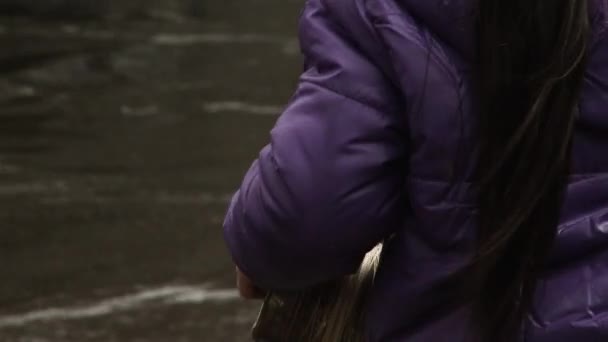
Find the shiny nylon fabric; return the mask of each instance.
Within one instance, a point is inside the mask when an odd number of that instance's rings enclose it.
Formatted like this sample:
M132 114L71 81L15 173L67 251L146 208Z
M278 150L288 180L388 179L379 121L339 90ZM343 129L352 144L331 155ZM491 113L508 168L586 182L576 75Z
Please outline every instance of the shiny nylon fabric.
M471 0L307 0L300 24L300 39L306 66L294 95L272 131L270 144L261 151L232 202L224 224L225 240L236 264L262 288L278 290L296 290L355 271L367 251L390 235L367 311L367 340L372 341L467 341L468 308L450 309L442 305L439 294L429 290L451 272L463 266L472 250L475 227L475 188L471 178L474 166L474 96L471 79L472 37ZM554 251L540 284L534 309L521 335L529 342L608 341L608 38L606 33L608 0L594 0L589 2L593 29L589 63L580 104L580 116L575 134L572 173Z

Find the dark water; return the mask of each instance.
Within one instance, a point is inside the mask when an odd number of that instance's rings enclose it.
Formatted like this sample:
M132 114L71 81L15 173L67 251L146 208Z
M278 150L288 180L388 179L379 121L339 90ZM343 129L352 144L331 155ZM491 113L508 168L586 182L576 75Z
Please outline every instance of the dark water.
M0 17L0 281L0 341L245 341L258 304L246 304L234 299L232 266L221 239L221 223L229 196L259 148L267 141L268 131L293 88L300 65L295 35L300 2L283 0L165 1L107 2L86 15L54 17L52 7L33 13L27 8L10 8L11 16Z

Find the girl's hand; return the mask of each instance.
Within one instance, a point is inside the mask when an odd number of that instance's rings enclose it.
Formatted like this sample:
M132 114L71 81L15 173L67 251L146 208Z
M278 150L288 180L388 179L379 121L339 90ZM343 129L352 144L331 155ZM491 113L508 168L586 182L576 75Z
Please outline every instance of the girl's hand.
M266 295L266 291L264 291L255 286L251 280L236 267L237 279L237 286L240 296L245 299L264 299Z

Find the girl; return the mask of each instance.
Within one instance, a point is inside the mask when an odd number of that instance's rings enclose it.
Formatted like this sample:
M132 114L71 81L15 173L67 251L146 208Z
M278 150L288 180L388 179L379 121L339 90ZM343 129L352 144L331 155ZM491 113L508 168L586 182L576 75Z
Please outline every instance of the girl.
M365 253L384 240L382 258L366 310L365 337L367 341L449 342L468 341L608 341L608 75L607 0L308 0L301 20L300 37L306 65L294 97L272 130L270 145L263 149L233 200L224 225L225 239L239 270L239 286L245 296L255 296L257 287L266 290L300 290L356 271Z

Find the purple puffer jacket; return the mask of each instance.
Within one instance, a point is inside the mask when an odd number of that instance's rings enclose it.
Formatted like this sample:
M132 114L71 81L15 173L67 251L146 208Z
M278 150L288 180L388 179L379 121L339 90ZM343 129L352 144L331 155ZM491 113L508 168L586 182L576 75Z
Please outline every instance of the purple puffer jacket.
M226 242L237 265L260 286L269 289L299 289L355 271L368 249L394 234L386 245L377 280L368 309L367 341L449 342L466 341L467 308L452 310L444 307L430 288L463 264L470 253L475 229L475 196L472 178L475 142L472 133L474 97L471 80L472 39L471 0L308 0L301 20L300 37L306 66L294 96L271 133L271 141L250 169L227 214L224 230ZM588 68L580 105L581 113L574 142L573 169L554 252L541 281L534 308L522 334L528 342L608 341L608 30L608 0L590 0L593 34Z

